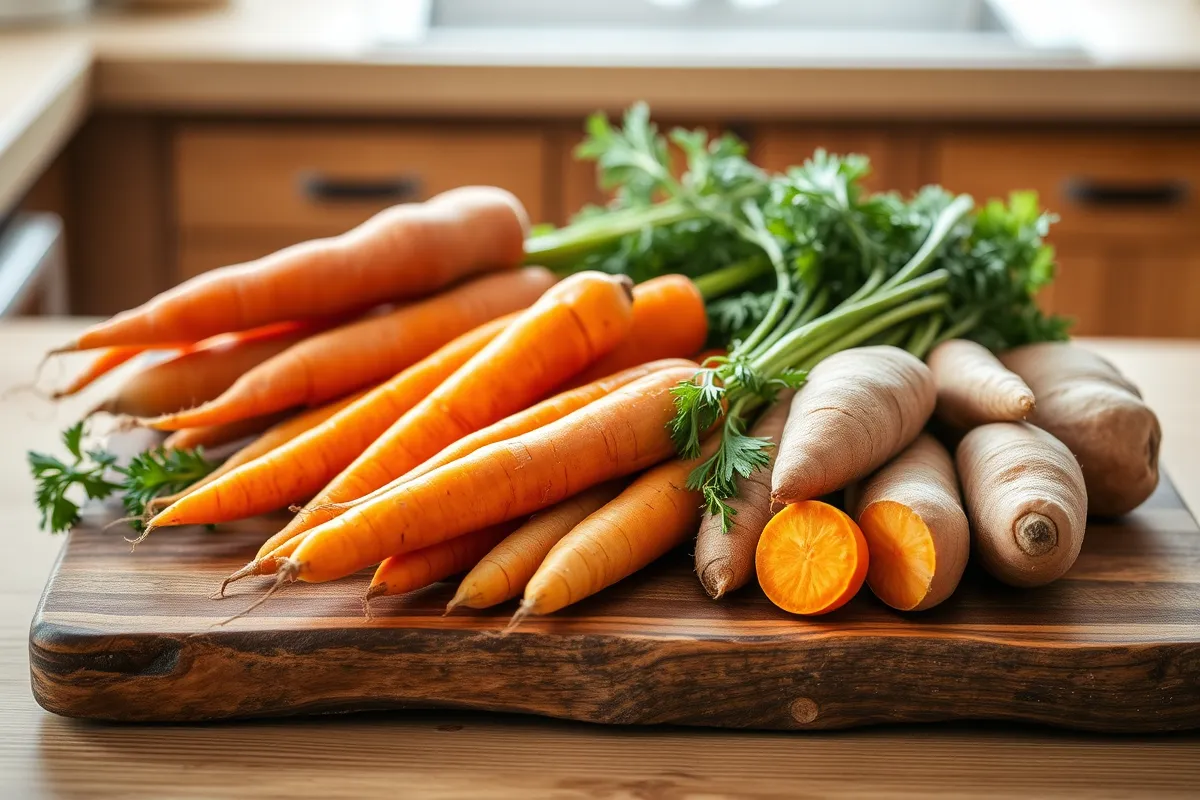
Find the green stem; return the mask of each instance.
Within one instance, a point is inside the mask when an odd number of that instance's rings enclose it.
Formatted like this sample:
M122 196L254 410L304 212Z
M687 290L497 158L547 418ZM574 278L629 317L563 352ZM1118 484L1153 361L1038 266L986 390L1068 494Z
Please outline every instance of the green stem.
M887 289L903 284L925 271L952 230L973 207L973 199L967 195L959 195L939 215L919 249L900 270L884 283L882 288Z
M702 216L702 212L678 200L671 200L649 208L630 209L608 213L593 220L586 220L525 240L525 263L545 266L556 271L568 270L580 258L627 235L649 228L668 225Z
M872 271L865 282L839 305L843 306L855 303L874 292L882 283L884 279L884 270L880 267Z
M895 325L942 307L949 303L951 297L944 292L912 301L886 312L855 328L815 354L810 356L798 365L801 369L810 369L824 359L840 351L854 347Z
M911 323L905 323L874 337L866 342L865 344L873 345L900 346L907 341L914 328Z
M812 298L807 286L803 286L792 303L788 313L754 349L746 352L748 358L767 349L783 335L797 325L799 320L806 310Z
M959 338L972 329L982 320L983 312L980 310L976 310L960 321L946 330L938 336L934 344L939 344L944 341L952 339Z
M771 271L771 264L763 258L753 257L735 263L716 271L694 278L693 282L706 301L725 295L736 289L741 288Z
M940 313L932 316L914 330L905 347L910 353L918 358L923 359L932 346L943 321L943 317Z

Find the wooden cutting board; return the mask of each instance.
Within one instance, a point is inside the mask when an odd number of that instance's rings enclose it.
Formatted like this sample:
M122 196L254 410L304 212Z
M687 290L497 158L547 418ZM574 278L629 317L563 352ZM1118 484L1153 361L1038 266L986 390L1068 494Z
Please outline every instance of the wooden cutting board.
M1015 720L1102 731L1166 731L1200 727L1200 529L1172 486L1166 482L1145 506L1119 522L1092 522L1077 564L1063 580L1037 591L1010 590L971 568L954 598L930 612L904 616L880 604L866 589L842 610L818 619L794 618L773 607L755 587L719 603L704 597L683 551L572 609L524 624L507 638L498 635L514 607L441 617L453 583L378 602L373 620L363 619L360 603L370 572L328 585L290 585L247 616L219 628L213 624L245 608L264 586L242 582L222 601L208 599L221 578L247 560L278 521L257 520L232 531L177 530L157 532L132 553L119 532L84 528L71 534L32 623L30 648L33 690L42 707L67 716L124 721L177 721L404 708L463 708L522 712L603 723L664 723L732 727L815 729L961 718Z

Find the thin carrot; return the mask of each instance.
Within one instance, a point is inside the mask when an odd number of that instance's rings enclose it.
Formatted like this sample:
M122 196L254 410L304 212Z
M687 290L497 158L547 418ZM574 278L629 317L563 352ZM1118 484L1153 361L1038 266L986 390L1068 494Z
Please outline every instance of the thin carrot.
M217 425L181 429L172 433L163 441L163 446L169 449L193 450L199 447L212 448L233 442L263 432L274 425L292 416L286 410L275 413Z
M396 422L318 494L310 507L342 503L360 498L398 478L459 439L527 407L613 349L630 330L632 313L628 278L596 272L578 272L551 289L499 336ZM309 515L314 518L291 525L292 533L311 528L327 515Z
M519 525L518 521L510 521L457 537L408 554L388 558L378 567L363 601L367 604L376 597L406 594L471 568Z
M51 399L59 399L77 394L100 378L139 355L151 349L145 346L111 347L101 353L63 389L54 391L51 395ZM154 349L167 350L186 349L189 345L179 343L179 347L166 345Z
M1021 378L1004 366L997 357L980 344L969 340L951 339L937 345L928 354L926 361L934 377L937 388L935 415L942 421L953 428L964 430L992 422L1024 420L1035 409L1035 395Z
M516 267L523 259L528 218L519 201L510 192L494 187L462 187L438 195L424 203L401 205L386 209L342 236L299 244L254 261L213 270L177 286L138 307L92 327L59 351L186 340L192 341L224 332L248 329L284 319L320 316L367 308L381 302L424 296L477 272Z
M260 458L243 465L168 507L151 520L152 526L226 522L274 510L308 498L347 465L393 423L502 332L518 315L512 315L493 321L462 336L370 392L324 422Z
M493 444L399 487L371 503L356 508L310 531L294 552L285 574L311 583L332 580L378 563L388 556L410 552L465 533L540 510L596 484L644 469L674 454L674 446L666 426L674 416L673 387L695 375L695 366L662 370L626 386L556 422L516 438Z
M164 430L225 423L292 407L317 405L388 378L420 360L456 337L502 315L526 308L557 281L554 275L542 267L532 267L485 276L380 316L368 317L305 339L247 372L218 397L207 403L149 421L150 426Z
M794 614L813 615L828 613L844 605L860 590L868 571L869 555L865 538L853 519L835 507L819 501L803 501L785 507L767 525L758 543L756 553L756 570L760 586L771 602L784 610Z
M617 496L625 486L622 481L613 481L593 487L535 515L506 537L481 559L463 579L446 609L446 614L459 606L474 608L487 608L518 596L554 546L586 518ZM373 583L380 580L380 574L395 556L380 565Z
M613 500L586 518L552 548L525 588L522 603L510 624L510 628L527 615L551 613L585 598L629 576L695 535L701 517L702 499L699 491L688 488L688 476L715 448L719 438L713 436L703 449L699 459L674 459L658 466L639 477Z

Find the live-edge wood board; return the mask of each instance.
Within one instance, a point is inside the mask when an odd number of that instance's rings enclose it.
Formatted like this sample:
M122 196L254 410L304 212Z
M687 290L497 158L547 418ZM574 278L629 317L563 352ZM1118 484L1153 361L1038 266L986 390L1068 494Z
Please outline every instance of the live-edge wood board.
M159 530L132 552L119 531L84 528L71 533L32 622L30 656L34 694L44 708L66 716L121 721L191 721L380 709L451 708L521 712L603 723L806 729L957 719L1015 720L1097 731L1140 732L1200 728L1200 528L1167 481L1141 509L1119 521L1090 521L1080 558L1064 580L1037 590L1008 589L971 567L955 597L930 612L904 615L886 608L865 589L842 610L813 620L793 617L773 607L755 587L715 603L703 595L684 550L577 606L499 636L515 605L442 617L453 582L376 603L372 620L364 618L360 603L370 572L327 585L290 585L243 618L217 626L260 595L264 582L243 581L223 601L209 599L220 578L245 562L279 520L261 519L230 530Z

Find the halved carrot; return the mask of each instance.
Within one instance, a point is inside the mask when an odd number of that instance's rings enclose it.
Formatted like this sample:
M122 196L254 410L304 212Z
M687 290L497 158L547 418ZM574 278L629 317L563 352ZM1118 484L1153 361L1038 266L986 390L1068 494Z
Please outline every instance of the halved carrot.
M498 317L531 306L557 279L545 268L531 267L478 278L432 297L314 335L248 371L218 397L198 407L150 420L147 425L163 430L224 423L294 407L318 405L383 380L421 360L456 337Z
M828 613L844 605L860 590L867 573L869 560L866 540L853 520L837 508L819 501L803 501L785 507L767 525L758 543L756 554L756 571L760 585L769 599L780 608L793 614L812 615Z
M426 295L477 272L515 267L523 260L528 218L519 201L508 191L493 187L463 187L437 195L424 203L399 205L382 211L344 235L299 244L252 262L211 270L176 287L135 308L94 326L59 351L199 339L224 332L248 329L284 319L321 316L366 308L382 302Z
M473 567L495 546L518 526L518 521L511 521L460 536L402 556L391 557L382 562L373 577L365 598L368 603L376 597L405 594L422 588Z

